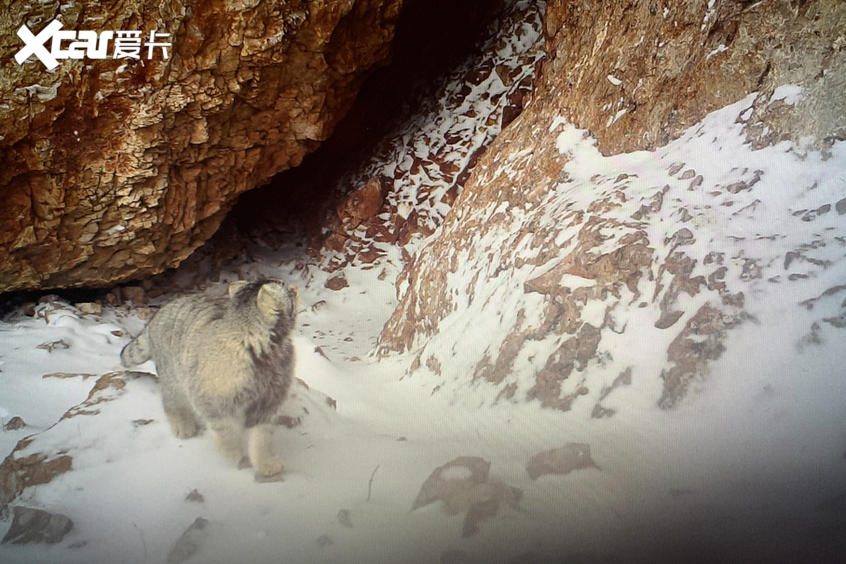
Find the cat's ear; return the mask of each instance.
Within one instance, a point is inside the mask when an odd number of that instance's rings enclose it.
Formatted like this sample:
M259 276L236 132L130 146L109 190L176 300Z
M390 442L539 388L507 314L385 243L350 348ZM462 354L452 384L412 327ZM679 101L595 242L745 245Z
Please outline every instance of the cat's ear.
M266 282L260 287L256 297L256 301L259 311L268 318L272 318L281 314L292 316L295 311L297 298L296 292L292 292L282 281L272 280Z
M235 295L238 291L248 285L249 283L248 281L238 280L240 281L235 281L229 284L227 291L227 295L231 297Z

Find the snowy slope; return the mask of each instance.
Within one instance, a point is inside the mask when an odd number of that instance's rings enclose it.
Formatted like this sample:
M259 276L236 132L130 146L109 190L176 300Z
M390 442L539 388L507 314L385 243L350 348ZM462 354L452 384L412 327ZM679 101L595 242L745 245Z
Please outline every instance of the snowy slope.
M842 331L846 244L841 235L846 224L846 145L836 142L828 156L787 142L754 151L746 141L743 118L758 95L754 94L710 115L677 140L656 151L603 157L587 134L559 118L535 135L547 135L566 163L548 191L529 191L536 166L531 154L515 153L480 174L478 186L502 186L502 178L520 176L500 193L487 188L461 204L429 249L420 254L411 277L400 282L402 301L382 348L412 348L422 360L449 368L429 377L442 390L472 386L495 402L504 387L512 398L541 397L536 376L549 366L548 359L575 337L581 342L587 324L597 336L589 355L574 372L590 373L591 399L630 366L651 385L660 385L659 373L665 381L662 400L669 406L685 395L690 378L670 389L669 372L683 358L661 357L686 327L689 340L713 341L718 358L730 335L733 349L756 351L767 345L766 357L796 362L796 347L805 350L812 343L826 345L806 352L808 358L827 358L846 337ZM758 327L762 343L737 342L730 330L749 323ZM561 399L580 396L586 376L562 382ZM713 331L697 330L696 321L709 311L720 312ZM410 342L399 329L414 325L416 341ZM459 342L482 348L474 355L454 345ZM779 321L767 322L771 315L794 320L787 328ZM431 284L427 271L443 277L443 284Z
M744 292L748 319L731 329L725 352L709 366L711 376L672 410L659 408L660 372L670 339L653 326L661 312L657 304L643 309L624 292L616 297L615 326L627 328L602 344L609 354L580 371L591 391L566 413L531 402L495 400L497 388L463 379L482 351L464 350L454 358L440 357L442 377L424 367L406 376L418 350L377 360L373 353L380 331L397 303L393 283L400 267L386 258L368 270L352 265L342 270L350 286L334 293L323 288L328 276L291 249L264 250L254 263L237 265L239 276L277 276L302 288L297 333L297 376L305 382L288 408L303 424L281 431L277 441L288 463L283 483L255 483L252 472L228 466L207 435L181 442L169 434L153 378L116 372L86 401L96 379L118 368L119 348L144 324L133 309L106 307L103 315L87 315L57 299L40 305L32 319L18 312L0 323L0 407L3 423L20 414L30 427L0 433L5 453L24 435L33 440L12 455L16 460L34 453L73 457L72 469L44 484L26 488L13 503L70 515L74 528L59 545L0 546L0 560L12 562L163 562L197 516L209 523L194 535L193 562L403 562L544 561L552 555L627 561L704 554L736 560L762 556L789 561L830 556L841 546L846 486L846 418L842 364L843 334L838 327L844 294L843 194L846 143L835 143L829 158L785 144L752 152L734 121L747 102L743 100L708 117L681 139L656 152L603 158L583 132L559 121L545 135L569 156L567 181L545 197L541 222L561 226L560 209L588 207L597 199L616 196L620 204L603 212L626 228L632 214L655 195L647 188L670 183L669 204L639 220L659 258L668 254L666 225L686 208L695 241L684 249L700 261L714 249L726 250L726 286ZM459 456L479 456L490 463L489 489L472 490L489 502L502 484L520 490L517 502L494 503L494 514L478 521L478 532L464 537L467 507L450 515L440 501L410 511L429 473ZM515 268L476 287L475 302L465 299L424 346L442 352L468 336L497 345L503 323L475 305L484 297L515 310L537 294L511 291L542 272L543 266ZM532 477L526 467L533 454L575 443L589 445L591 462L566 474ZM734 194L732 207L720 206L727 193L709 188L752 175L742 169L764 171L750 189ZM618 386L600 401L614 416L593 418L592 409L624 364L633 366L631 384ZM513 379L529 383L537 369L527 356L514 362ZM512 249L509 231L479 243L479 248ZM699 308L701 296L682 297L680 326ZM693 191L682 169L668 172L679 161L705 178ZM591 280L570 275L561 279L573 289L592 287ZM743 277L746 258L755 258L761 273ZM646 300L660 274L637 287ZM54 372L89 374L93 377L43 378ZM467 472L453 468L447 478L461 483ZM221 292L233 271L206 291ZM785 250L802 252L785 268ZM0 536L11 525L8 513L0 523ZM535 343L535 356L553 344ZM195 488L204 501L185 499ZM525 216L510 209L515 222ZM468 256L461 268L474 268Z
M0 545L0 562L381 562L834 561L846 551L846 372L842 363L846 332L846 142L838 141L825 155L800 142L753 149L744 129L758 101L755 94L707 116L680 138L655 151L603 157L588 133L559 118L531 126L529 145L503 134L521 148L494 162L478 161L483 149L499 136L505 113L521 105L542 54L541 4L513 1L484 51L446 79L437 100L387 138L370 160L340 180L337 190L344 194L376 177L388 181L379 214L343 231L341 248L314 259L293 242L283 249L257 244L216 278L198 284L203 291L221 294L231 280L276 277L299 287L301 300L295 339L298 382L275 440L287 463L283 482L262 483L222 459L208 434L184 441L174 438L164 417L152 362L128 374L119 367L119 352L151 313L144 308L105 305L98 315L54 297L45 298L30 317L18 309L0 321L0 427L20 416L28 426L0 432L0 492L15 497L9 503L69 515L75 526L58 545ZM799 86L784 85L764 103L795 104L805 95ZM475 163L479 193L461 194ZM0 510L0 539L12 525L12 513ZM327 280L340 274L349 286L328 291ZM544 165L543 151L552 152L561 169ZM199 517L206 523L179 540ZM196 271L175 277L196 283ZM152 308L176 296L157 296Z
M440 79L436 96L421 102L416 114L387 134L366 161L341 175L335 188L342 194L354 193L371 179L378 178L386 189L378 214L366 221L336 226L335 236L341 240L340 249L324 250L323 265L336 268L350 263L369 263L378 257L395 255L400 248L411 254L441 223L481 154L522 107L524 97L530 94L537 65L545 56L543 49L542 22L545 2L512 0L504 3L503 13L489 26L486 39L466 62Z

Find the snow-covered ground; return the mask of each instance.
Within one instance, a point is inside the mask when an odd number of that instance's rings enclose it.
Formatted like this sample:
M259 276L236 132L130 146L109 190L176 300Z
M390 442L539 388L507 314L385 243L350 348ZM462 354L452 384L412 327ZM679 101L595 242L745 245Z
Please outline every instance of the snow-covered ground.
M44 484L27 487L13 503L71 516L75 527L58 545L0 546L3 562L158 562L187 560L193 562L467 562L544 561L552 555L603 561L701 556L705 560L741 561L752 556L782 561L836 558L846 531L846 380L842 363L843 332L826 326L808 337L806 319L797 319L794 306L812 285L754 300L756 321L733 328L726 352L710 367L714 376L671 411L657 407L658 380L638 379L613 393L614 417L594 419L586 408L565 412L540 408L537 402L491 404L477 386L457 387L451 394L432 394L433 378L404 378L415 352L378 359L373 353L382 327L398 302L393 285L401 265L389 256L374 264L344 268L349 287L331 292L323 286L329 276L291 249L265 249L205 289L221 293L229 280L277 276L301 288L301 300L296 339L298 385L287 411L303 423L280 431L276 440L287 464L283 482L257 483L251 470L233 468L216 450L207 434L186 441L174 438L165 420L155 379L139 374L117 374L88 397L100 376L119 369L119 350L143 325L140 309L106 306L101 315L87 314L59 299L45 300L30 318L17 310L0 323L0 420L21 416L29 426L0 433L0 449L8 455L20 438L34 439L12 455L19 459L33 453L72 457L72 468ZM460 456L480 457L490 463L489 489L467 493L493 503L467 535L468 506L457 502L452 515L441 500L412 510L422 485L435 469ZM531 477L526 465L536 453L575 444L589 446L588 460L566 474ZM837 143L828 161L811 152L802 159L803 178L827 177L831 184L817 184L818 193L838 194L846 159L845 143ZM589 178L591 157L605 169L590 140L566 127L549 134L574 155L571 173ZM664 159L673 157L674 145L655 155L640 154L615 158L613 165L644 177L666 175ZM726 138L725 123L716 116L692 129L688 139ZM842 245L831 243L831 267L820 270L826 281L846 280ZM760 324L779 327L780 343L760 342ZM179 537L200 516L208 522L174 549ZM471 470L452 467L441 478L459 483ZM640 357L665 354L666 349L643 343ZM841 210L831 210L826 225L843 226ZM720 173L703 159L695 168L706 176ZM496 494L502 484L520 491L513 499ZM9 511L0 519L0 537L11 526ZM781 165L788 175L795 159L790 154ZM773 207L785 195L770 194ZM843 299L836 291L820 300ZM195 489L203 500L185 499ZM708 227L706 214L696 224Z
M533 10L526 26L513 19L509 37L455 73L436 102L386 141L371 162L343 177L340 188L363 185L374 175L394 179L382 214L370 220L388 231L415 212L422 227L402 249L394 238L376 239L361 225L339 253L309 258L294 241L284 249L258 244L200 289L217 294L237 279L279 278L300 288L300 304L295 339L298 379L275 441L287 462L283 482L256 482L252 470L235 468L218 453L208 433L186 441L174 438L164 415L152 362L126 373L119 366L119 350L144 326L147 308L104 305L100 314L55 297L43 299L31 316L15 309L0 321L0 427L20 416L26 427L0 431L0 493L23 490L9 505L39 508L71 517L75 526L57 545L0 545L0 562L427 562L836 561L846 553L846 399L846 142L836 141L827 156L787 141L758 151L750 148L742 131L755 95L712 113L679 139L655 151L603 157L587 133L560 119L535 132L536 144L554 147L566 164L554 186L523 206L508 205L510 196L458 219L483 228L498 215L508 217L464 249L453 243L457 259L448 281L454 304L433 335L420 335L408 352L378 355L380 334L410 285L395 286L407 253L420 252L439 238L474 154L496 137L508 100L539 59L540 15ZM637 281L638 299L625 285L586 297L578 319L602 329L601 347L561 388L579 398L565 412L525 398L545 360L570 336L548 330L543 340L526 339L499 387L472 375L486 351L498 351L515 327L528 330L545 297L523 290L575 247L591 215L605 221L589 254L611 253L626 235L640 231L654 258ZM717 359L707 362L708 379L695 379L670 409L659 404L670 344L709 298L719 303L721 282L728 301L744 293ZM696 262L686 278L708 278L708 292L682 292L660 303L675 281L663 266L677 248ZM477 174L506 175L522 191L518 169L531 176L533 151L525 147ZM64 471L41 484L13 484L8 478L33 456ZM601 282L566 272L555 283L586 295ZM771 97L791 106L802 99L802 88L786 84ZM551 258L539 265L526 233L534 233ZM0 511L0 539L12 525L12 511ZM341 274L349 285L334 292L326 281ZM371 263L354 257L370 245L378 250ZM460 83L477 66L472 88ZM517 390L501 402L502 386ZM690 332L690 346L707 337ZM598 405L614 416L595 417ZM153 308L175 296L162 295Z

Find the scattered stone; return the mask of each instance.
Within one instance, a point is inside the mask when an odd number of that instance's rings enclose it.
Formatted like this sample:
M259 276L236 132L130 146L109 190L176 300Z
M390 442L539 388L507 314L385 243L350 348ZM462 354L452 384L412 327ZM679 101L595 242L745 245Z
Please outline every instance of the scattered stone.
M177 540L169 552L167 559L167 564L178 564L187 560L197 553L202 543L208 538L209 534L208 527L209 521L199 516Z
M112 306L116 306L120 305L121 301L120 292L120 288L114 288L106 294L105 299L108 304Z
M137 428L140 427L148 425L155 421L153 420L155 419L136 419L132 421L133 426Z
M340 509L337 515L337 519L340 524L351 529L353 526L351 519L350 511L347 509Z
M626 386L631 385L632 377L631 379L632 368L627 366L615 379L611 385L603 388L597 402L594 407L591 414L592 418L601 418L613 416L617 411L603 406L601 402L611 394L617 388L624 385Z
M329 546L333 544L332 540L328 535L324 534L319 537L316 541L317 545L322 548Z
M191 502L204 503L204 497L196 488L191 490L186 496L185 500Z
M843 215L846 214L846 198L844 198L840 200L835 204L835 209L839 215Z
M62 339L55 341L42 343L36 346L37 349L45 350L49 353L51 353L55 350L62 350L69 349L70 345Z
M121 296L124 302L131 302L138 307L146 304L146 294L144 290L141 286L126 286L121 288Z
M674 176L684 167L685 163L679 162L675 162L677 163L674 163L667 169L670 176Z
M107 373L97 379L89 394L87 399L81 403L68 409L62 417L62 420L68 419L79 416L92 415L99 413L98 405L115 399L124 392L127 379L132 378L147 377L151 375L145 372L125 371Z
M577 470L588 468L599 468L591 458L590 445L582 443L568 443L562 447L537 453L530 459L526 468L530 476L534 480L543 475L552 474L565 475Z
M19 506L14 506L13 511L13 522L7 533L2 540L2 544L14 544L43 543L54 544L60 542L73 526L73 521L65 515L59 514L53 514L43 510Z
M658 404L663 409L669 409L675 406L685 394L693 379L706 375L708 363L716 360L724 353L727 330L739 324L744 319L740 316L724 315L723 311L706 302L688 321L683 329L668 347L667 358L673 365L662 370L663 392Z
M92 302L75 303L74 305L82 314L91 315L101 315L103 311L102 305L98 303Z
M501 507L516 509L522 494L521 490L507 485L498 480L490 480L489 475L490 463L479 457L461 456L435 469L423 484L412 507L412 511L440 500L447 513L451 515L466 512L461 535L468 537L478 532L480 522L496 514Z
M668 312L666 311L661 313L661 315L658 320L654 323L654 327L661 329L666 329L674 325L681 317L685 313L682 311L674 311Z
M344 277L339 275L331 278L326 281L325 286L326 288L331 290L336 291L340 290L349 286L349 284Z
M24 420L19 416L14 416L2 427L6 431L12 431L19 430L27 426Z
M338 218L349 228L354 228L361 224L364 220L371 218L377 214L382 205L383 197L383 191L380 179L377 177L371 177L364 187L351 193L342 203L337 210Z
M489 477L490 463L479 457L461 456L435 469L423 484L412 506L412 511L439 500L452 500L455 496L453 492L464 490L487 481ZM458 504L452 506L457 508Z
M682 246L690 245L695 242L695 238L692 232L687 228L685 227L678 230L670 237L665 239L664 243L674 249L677 247Z
M841 311L840 315L825 318L824 317L822 321L826 322L836 328L841 329L846 329L846 311Z
M703 176L701 175L697 175L697 176L693 178L688 187L688 190L692 191L699 187L703 184L704 180Z
M29 317L34 317L36 313L36 303L32 302L25 302L21 307L23 314Z
M0 506L9 503L17 497L26 487L43 484L50 482L54 476L69 471L72 466L72 457L64 454L51 458L41 452L18 458L15 453L26 448L32 442L27 439L20 440L12 453L5 458L0 466Z

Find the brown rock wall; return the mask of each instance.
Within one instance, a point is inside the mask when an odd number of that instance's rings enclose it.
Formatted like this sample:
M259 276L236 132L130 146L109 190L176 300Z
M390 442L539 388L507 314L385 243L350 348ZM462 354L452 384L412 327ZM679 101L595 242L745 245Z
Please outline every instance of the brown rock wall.
M329 134L350 105L368 69L387 59L401 0L294 1L285 3L225 0L175 0L166 4L136 0L115 5L84 1L61 7L59 2L12 2L0 18L0 33L13 39L0 45L0 233L0 290L96 285L148 275L176 265L212 235L238 194L260 184L277 172L295 166ZM12 57L22 45L14 33L24 23L36 33L58 15L67 30L138 30L171 33L168 60L157 50L149 61L143 47L141 59L65 60L51 73L33 57L19 67Z
M570 121L596 135L604 154L654 148L665 144L711 111L732 103L753 91L772 92L774 87L784 83L799 84L814 93L786 120L769 119L769 141L809 134L821 139L846 136L846 101L842 95L846 85L846 6L840 0L755 2L740 0L691 0L676 2L653 0L590 3L552 0L548 3L545 24L548 58L543 70L545 89L559 98L559 106Z
M846 137L842 95L834 93L846 78L844 40L846 4L835 2L675 2L591 3L551 1L546 12L547 53L532 97L521 115L498 136L481 157L434 239L408 262L397 283L399 304L381 332L379 354L414 350L418 359L434 357L442 370L429 376L442 388L491 384L500 391L495 400L537 399L542 405L567 410L582 396L604 395L619 374L661 380L662 392L655 402L668 409L676 405L724 352L729 331L747 320L744 293L762 277L760 265L776 263L767 255L791 250L783 236L792 229L802 232L787 214L774 223L771 216L759 216L767 185L783 191L776 178L741 162L718 175L716 166L735 157L724 153L698 170L655 150L645 168L662 172L643 175L642 167L623 164L638 158L604 156L665 145L712 111L739 102L723 118L743 132L747 150L770 146L781 140L802 140L786 146L802 155L815 147L828 151L835 139ZM755 226L772 246L722 261L728 251L715 242L722 234L722 214L729 213L739 223L748 217L766 217L771 227ZM718 154L732 138L723 132L699 147ZM802 91L788 102L772 94L780 87ZM570 160L591 164L590 172L566 169ZM583 144L588 132L596 139L597 152ZM793 186L797 196L818 186ZM790 283L816 275L789 275ZM411 366L409 375L425 368L419 361ZM693 143L704 127L684 141ZM781 281L780 274L770 273L768 280ZM829 212L833 201L818 209Z

